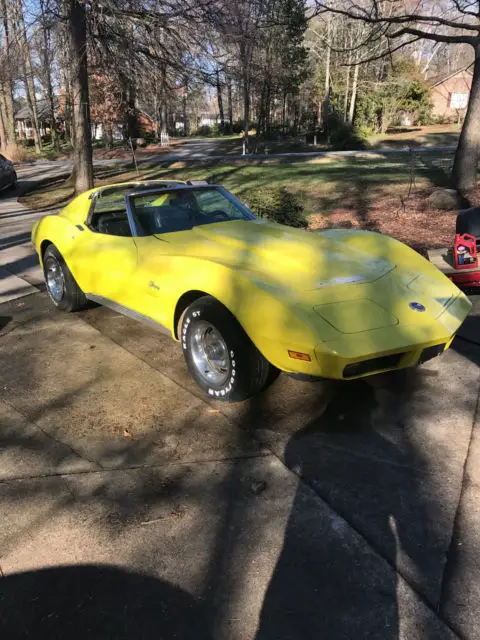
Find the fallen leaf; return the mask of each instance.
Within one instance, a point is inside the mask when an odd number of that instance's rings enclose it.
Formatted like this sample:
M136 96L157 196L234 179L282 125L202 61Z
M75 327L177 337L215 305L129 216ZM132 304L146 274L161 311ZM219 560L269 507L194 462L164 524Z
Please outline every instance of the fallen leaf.
M264 481L253 481L250 486L250 490L253 494L257 496L264 492L267 487L267 483Z
M123 433L124 437L131 438L133 438L133 436L131 432L129 430L125 429Z

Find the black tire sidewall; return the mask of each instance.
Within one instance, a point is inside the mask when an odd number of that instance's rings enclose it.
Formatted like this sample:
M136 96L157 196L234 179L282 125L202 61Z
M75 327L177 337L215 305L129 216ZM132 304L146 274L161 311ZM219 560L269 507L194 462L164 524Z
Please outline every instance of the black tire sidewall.
M244 400L251 395L250 390L252 363L253 357L261 357L252 343L233 315L222 305L213 298L204 297L192 304L186 311L184 315L180 332L180 337L182 348L190 374L211 399L227 402L235 402ZM199 319L211 323L221 335L228 349L230 370L227 380L224 384L216 385L205 380L198 371L189 348L190 336Z

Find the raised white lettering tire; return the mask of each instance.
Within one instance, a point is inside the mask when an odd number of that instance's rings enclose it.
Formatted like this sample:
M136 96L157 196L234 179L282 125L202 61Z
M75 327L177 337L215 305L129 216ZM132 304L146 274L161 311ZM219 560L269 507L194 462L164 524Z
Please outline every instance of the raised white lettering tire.
M271 366L254 345L236 319L224 306L213 297L205 296L196 300L184 313L180 330L180 336L183 352L191 375L210 398L227 402L240 402L259 393L273 378Z

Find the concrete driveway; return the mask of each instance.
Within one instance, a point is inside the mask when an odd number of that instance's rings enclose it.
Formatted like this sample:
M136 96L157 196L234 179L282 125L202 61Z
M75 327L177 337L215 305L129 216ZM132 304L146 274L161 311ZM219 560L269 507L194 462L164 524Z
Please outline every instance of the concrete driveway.
M78 314L57 313L37 285L40 276L25 235L36 216L2 194L0 198L0 338L0 614L0 636L7 638L195 638L277 640L432 638L480 638L477 620L480 603L480 440L476 413L479 390L478 305L451 351L416 371L373 378L367 382L306 384L282 376L265 394L245 404L224 406L207 401L189 377L179 347L169 339L99 306Z

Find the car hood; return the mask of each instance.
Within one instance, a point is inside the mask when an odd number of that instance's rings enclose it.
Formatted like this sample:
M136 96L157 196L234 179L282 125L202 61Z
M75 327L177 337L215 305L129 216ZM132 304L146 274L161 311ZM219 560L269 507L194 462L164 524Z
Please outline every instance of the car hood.
M374 282L395 268L395 264L387 259L379 258L348 244L341 237L337 240L327 234L315 233L257 220L228 222L197 226L189 234L188 240L184 234L168 234L168 243L179 244L179 252L200 258L213 260L250 273L251 277L304 291L345 284ZM165 240L166 236L157 236Z

